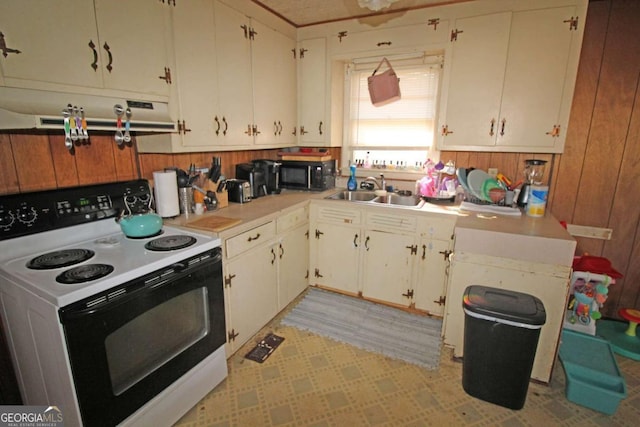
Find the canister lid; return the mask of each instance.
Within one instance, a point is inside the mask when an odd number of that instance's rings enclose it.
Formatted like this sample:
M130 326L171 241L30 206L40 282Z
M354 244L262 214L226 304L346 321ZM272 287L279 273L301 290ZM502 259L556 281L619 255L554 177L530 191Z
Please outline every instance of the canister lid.
M529 325L543 325L546 320L546 314L543 303L537 298L531 295L519 292L478 285L473 285L466 288L463 298L463 307L465 311L470 314L474 313L480 315L484 318L490 318L498 322L502 320L515 323Z

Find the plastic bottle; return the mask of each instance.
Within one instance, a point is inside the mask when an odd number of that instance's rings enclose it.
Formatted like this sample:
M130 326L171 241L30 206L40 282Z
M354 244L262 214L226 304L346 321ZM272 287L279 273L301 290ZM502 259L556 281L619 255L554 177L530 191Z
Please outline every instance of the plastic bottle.
M364 168L370 168L371 166L369 158L369 152L367 152L366 155L364 162Z
M351 165L350 168L350 176L348 180L347 187L348 191L353 191L357 190L356 171L356 165Z

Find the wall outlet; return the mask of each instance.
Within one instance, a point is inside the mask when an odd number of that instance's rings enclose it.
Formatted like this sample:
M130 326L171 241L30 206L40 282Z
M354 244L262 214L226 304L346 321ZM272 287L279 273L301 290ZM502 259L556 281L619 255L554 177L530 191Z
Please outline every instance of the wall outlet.
M488 168L488 169L487 173L493 178L495 179L498 173L498 169L496 168Z

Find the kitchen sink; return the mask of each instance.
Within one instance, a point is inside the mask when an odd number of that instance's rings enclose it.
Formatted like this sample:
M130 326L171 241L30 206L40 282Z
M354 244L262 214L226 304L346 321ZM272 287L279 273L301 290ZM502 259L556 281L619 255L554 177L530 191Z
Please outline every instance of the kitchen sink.
M403 207L420 207L424 203L420 197L415 195L407 196L394 193L390 193L384 196L377 196L374 191L353 191L343 190L324 198L326 199L333 200L340 200L356 202L362 202L374 204Z
M357 201L364 202L368 202L373 200L377 197L373 191L352 191L344 190L346 191L341 191L330 196L326 197L326 199L337 200Z
M404 196L393 193L390 193L384 196L379 196L372 200L372 202L382 204L395 205L412 207L417 206L422 203L422 198L418 196L410 195L412 196Z

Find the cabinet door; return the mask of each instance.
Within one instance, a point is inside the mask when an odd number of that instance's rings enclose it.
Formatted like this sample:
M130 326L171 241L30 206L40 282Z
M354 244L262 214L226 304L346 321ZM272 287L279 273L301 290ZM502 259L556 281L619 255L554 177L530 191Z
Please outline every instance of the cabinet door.
M252 77L250 41L250 20L245 15L222 3L215 1L215 25L218 79L218 96L220 104L220 112L225 123L226 134L223 141L225 146L241 146L254 144L251 128L253 124Z
M172 9L172 21L175 59L176 66L173 75L177 88L174 92L179 105L178 120L184 120L186 127L192 131L175 136L182 139L182 146L213 146L217 139L222 137L221 126L221 117L218 117L218 102L215 21L213 3L209 0L195 0L188 3L181 3Z
M366 231L363 242L363 262L362 266L363 286L363 296L369 298L409 307L413 301L411 296L413 287L412 283L413 267L416 255L415 237L409 235L397 234L392 232Z
M255 136L255 144L285 145L295 145L295 139L292 133L295 123L296 83L295 72L296 62L294 58L295 41L253 19L251 25L257 33L251 43L253 78L253 93L254 121L260 133Z
M359 290L358 281L359 275L360 247L363 241L361 228L320 222L316 224L316 229L311 229L311 244L316 246L313 251L315 258L311 260L311 282L353 294L357 294Z
M234 339L229 341L232 351L236 351L276 315L278 311L277 288L277 248L276 244L270 244L249 251L227 262L224 267L225 282L229 281L229 285L225 284L228 297L228 317L230 322L227 326L228 331L238 335Z
M279 268L278 281L279 289L278 296L279 302L278 307L279 311L296 298L301 293L305 290L308 284L309 266L309 253L308 224L304 224L282 235L278 246Z
M479 146L494 146L499 126L499 117L502 89L507 57L511 16L510 12L458 19L455 22L453 32L457 32L457 38L452 43L452 57L445 120L444 124L450 133L442 137L442 149L447 149L452 146L474 145Z
M95 0L96 20L98 28L102 61L102 69L105 87L149 94L169 96L169 86L166 80L159 78L165 75L165 69L168 65L168 52L167 47L170 36L168 29L170 9L163 3L156 0ZM75 11L67 10L69 16L63 22L68 21L70 17L75 24ZM66 41L69 36L61 38Z
M573 83L567 84L566 77L572 43L576 37L576 31L571 30L567 21L576 14L575 6L513 13L507 62L500 115L500 130L497 134L496 146L525 148L530 146L551 149L556 145L562 146L567 124L560 124L560 113L563 102L570 105L572 101ZM554 126L559 126L560 132L556 137L553 132Z
M414 287L414 294L415 308L427 311L433 315L443 316L447 285L449 262L445 257L445 252L450 249L450 241L422 239L418 249L418 272L417 281Z
M0 55L0 66L7 84L20 87L29 87L33 81L99 88L102 84L102 71L99 58L100 49L93 1L61 0L54 3L46 0L31 0L29 1L0 1L0 30L4 36L4 42L8 48L21 51L6 54L7 56ZM94 47L90 48L89 43L93 43Z
M304 145L313 144L324 144L328 129L326 113L327 64L326 59L326 38L321 38L300 41L298 50L299 90L299 125L300 143Z

